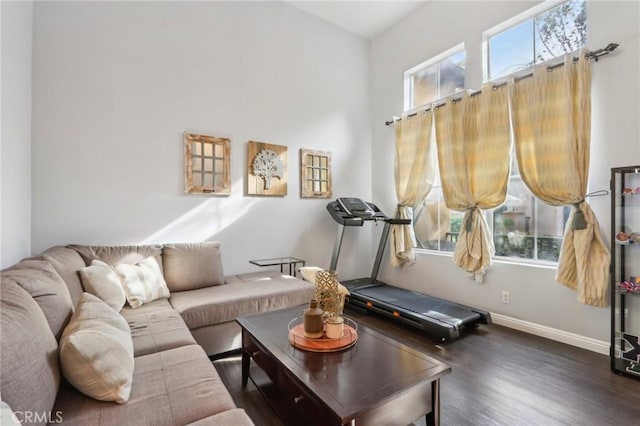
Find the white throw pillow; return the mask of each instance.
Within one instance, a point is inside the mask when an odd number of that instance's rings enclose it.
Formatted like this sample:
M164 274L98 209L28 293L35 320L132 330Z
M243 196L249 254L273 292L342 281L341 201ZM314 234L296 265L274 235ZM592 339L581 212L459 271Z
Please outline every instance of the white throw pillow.
M120 279L117 273L107 264L95 258L88 267L81 268L79 272L82 282L85 291L96 296L102 300L117 311L120 311L126 302L126 296Z
M130 306L134 308L138 308L144 304L160 298L168 298L170 294L168 288L156 259L151 256L134 265L130 264L119 264L115 267L122 280L127 300Z
M63 373L68 382L81 392L97 400L124 403L129 399L133 377L134 366L133 345L129 326L123 317L99 298L84 292L75 311L62 335L59 346L60 365Z
M298 269L298 271L301 275L303 279L310 282L315 284L315 279L316 273L323 270L322 268L313 266L303 266Z

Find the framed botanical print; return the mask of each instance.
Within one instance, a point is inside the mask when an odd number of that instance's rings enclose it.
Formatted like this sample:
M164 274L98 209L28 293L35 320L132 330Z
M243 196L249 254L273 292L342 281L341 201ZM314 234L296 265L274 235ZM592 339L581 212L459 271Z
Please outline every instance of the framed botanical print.
M331 198L332 194L331 161L331 156L330 152L305 149L300 149L300 184L301 192L300 196L303 198Z
M284 146L254 141L249 141L247 156L248 161L247 192L248 195L283 196L287 195L287 147Z

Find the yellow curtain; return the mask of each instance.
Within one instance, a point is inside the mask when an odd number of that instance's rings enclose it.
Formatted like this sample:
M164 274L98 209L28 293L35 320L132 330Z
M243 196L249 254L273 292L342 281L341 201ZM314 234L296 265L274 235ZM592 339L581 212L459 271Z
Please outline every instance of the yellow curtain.
M395 181L396 192L398 203L395 213L395 218L412 219L412 210L426 198L432 187L435 174L434 160L431 147L431 138L433 114L430 110L424 113L420 113L410 118L405 117L396 124ZM391 264L395 267L400 266L405 263L415 263L415 255L413 249L417 246L412 225L394 225L391 230L390 244L392 248L391 253Z
M505 202L509 173L510 140L509 125L508 92L505 88L494 89L489 85L485 85L480 94L472 96L464 94L460 101L446 103L435 111L436 137L440 174L445 202L448 208L465 212L460 233L458 237L453 257L454 263L465 270L471 276L481 283L486 269L491 265L491 258L495 251L492 239L482 209L494 208Z
M585 52L581 51L577 62L573 64L573 56L569 54L565 56L564 66L556 68L549 72L544 65L534 68L533 77L520 80L511 84L514 140L521 178L536 197L548 204L558 206L570 204L574 206L568 220L561 249L556 280L562 284L577 291L579 302L604 307L607 303L609 252L600 234L599 225L590 207L584 200L587 188L590 146L591 94L591 64L585 57Z

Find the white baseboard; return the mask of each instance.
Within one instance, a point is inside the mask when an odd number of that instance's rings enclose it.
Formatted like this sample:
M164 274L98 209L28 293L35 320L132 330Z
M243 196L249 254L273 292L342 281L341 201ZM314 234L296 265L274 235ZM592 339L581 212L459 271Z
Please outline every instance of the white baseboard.
M609 356L610 343L606 341L602 341L573 333L525 321L518 319L495 313L491 313L492 322L496 324L553 340L588 350L605 355Z

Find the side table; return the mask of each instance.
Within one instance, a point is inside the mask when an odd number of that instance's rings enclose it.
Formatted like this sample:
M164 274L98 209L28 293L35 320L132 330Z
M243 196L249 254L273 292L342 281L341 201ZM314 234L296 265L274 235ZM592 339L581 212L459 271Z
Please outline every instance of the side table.
M279 258L274 258L255 260L249 260L250 263L261 267L272 266L280 266L280 272L283 273L284 271L284 265L289 265L289 275L296 277L296 265L301 263L301 266L305 266L305 260L293 257L281 257Z

